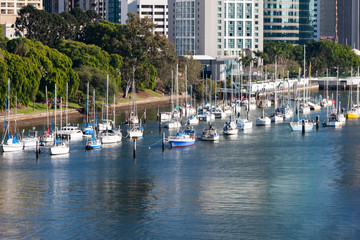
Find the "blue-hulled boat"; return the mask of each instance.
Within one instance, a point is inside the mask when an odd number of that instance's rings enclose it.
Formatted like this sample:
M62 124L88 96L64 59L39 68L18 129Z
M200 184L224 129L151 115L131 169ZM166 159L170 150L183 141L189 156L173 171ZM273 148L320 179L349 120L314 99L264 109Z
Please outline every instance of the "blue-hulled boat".
M196 138L195 131L192 129L187 129L183 132L179 132L176 136L171 136L168 138L169 144L170 142L171 147L185 147L194 145Z
M85 144L85 148L88 150L97 149L102 147L102 144L100 139L96 139L94 135L92 138L88 140Z

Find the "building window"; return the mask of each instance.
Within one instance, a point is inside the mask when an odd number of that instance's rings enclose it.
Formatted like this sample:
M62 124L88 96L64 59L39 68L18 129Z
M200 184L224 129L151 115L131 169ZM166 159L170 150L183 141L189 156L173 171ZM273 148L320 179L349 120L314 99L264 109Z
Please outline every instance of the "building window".
M221 6L222 4L222 2L220 1L218 1L218 5Z
M222 40L221 39L217 39L217 42L220 43L221 43Z
M235 18L235 3L229 3L228 6L228 18L233 19Z
M228 26L228 33L230 37L235 36L235 30L234 32L235 25L234 27L235 23L234 21L229 21Z
M234 49L235 48L234 43L234 39L229 39L228 42L228 48L230 49Z
M221 24L223 22L220 20L218 20L218 24Z
M246 35L244 36L252 36L252 25L251 27L252 23L251 21L246 21L245 25Z
M243 21L237 21L237 36L239 37L243 36Z
M252 43L251 39L246 39L245 42L245 48L250 49L252 48Z
M241 39L237 39L237 47L236 45L237 49L242 49L243 47L243 40Z
M243 18L243 3L237 3L237 18Z
M247 19L251 19L252 17L252 7L251 3L247 3L246 5L245 14Z

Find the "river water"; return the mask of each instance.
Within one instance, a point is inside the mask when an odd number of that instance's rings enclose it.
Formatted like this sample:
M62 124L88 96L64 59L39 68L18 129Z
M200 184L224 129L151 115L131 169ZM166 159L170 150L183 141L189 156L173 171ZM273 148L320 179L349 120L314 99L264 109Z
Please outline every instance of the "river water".
M144 138L137 142L137 159L133 161L132 142L124 138L121 144L92 151L85 151L84 142L72 142L68 156L50 156L45 150L36 161L35 152L9 153L0 155L0 238L13 239L359 239L360 233L360 120L351 120L341 129L321 128L305 134L292 132L287 122L266 127L254 127L251 131L241 132L235 137L220 136L220 141L215 143L198 141L191 147L179 149L166 148L163 154L160 141L161 137L155 118L156 109L148 110L148 120L145 126ZM310 113L314 119L317 114L324 121L326 109ZM196 128L199 136L206 124L201 122ZM225 120L216 120L215 125L221 130ZM252 117L258 116L260 112L251 112ZM127 129L123 126L124 135Z

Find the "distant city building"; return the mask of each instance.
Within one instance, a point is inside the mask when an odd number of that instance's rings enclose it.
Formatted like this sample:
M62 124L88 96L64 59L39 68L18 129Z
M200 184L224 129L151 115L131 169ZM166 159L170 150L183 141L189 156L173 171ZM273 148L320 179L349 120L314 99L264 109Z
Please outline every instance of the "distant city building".
M95 10L98 14L104 18L106 17L105 6L106 8L106 1L108 0L44 0L44 9L49 12L52 13L56 13L58 14L65 11L65 12L69 12L73 9L75 8L79 8L83 10L84 11L91 10Z
M359 49L360 45L360 24L359 26L360 18L360 5L359 0L337 0L337 7L338 11L337 14L338 18L337 27L337 42L344 45L348 45L354 48Z
M142 18L147 17L151 19L157 26L154 32L157 32L167 36L168 32L168 0L108 0L108 7L106 12L108 13L106 19L112 22L126 24L126 20L128 19L128 13L131 12L138 14Z
M38 9L43 9L43 4L42 0L24 0L20 1L16 0L0 0L0 24L4 26L3 32L4 36L5 36L11 39L15 37L15 32L14 25L20 9L28 5L31 5Z
M320 20L319 24L320 32L320 39L327 39L335 41L337 34L337 19L336 4L337 0L320 0Z
M319 32L320 10L319 0L280 0L276 1L270 0L264 0L264 40L288 42L296 44L303 44L309 41L318 40L320 36Z
M245 49L249 49L253 51L263 50L263 0L169 0L169 40L175 43L176 50L180 55L184 55L190 52L195 55L206 55L214 58L226 56L239 56Z

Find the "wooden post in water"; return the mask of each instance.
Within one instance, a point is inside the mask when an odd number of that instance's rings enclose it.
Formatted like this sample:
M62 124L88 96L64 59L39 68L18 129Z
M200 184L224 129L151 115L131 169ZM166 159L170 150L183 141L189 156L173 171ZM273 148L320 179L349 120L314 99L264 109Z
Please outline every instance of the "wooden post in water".
M162 150L164 153L165 149L165 133L162 133Z
M320 118L318 114L316 117L316 130L319 130L319 126Z
M39 150L40 152L39 146L39 142L37 139L36 144L36 159L40 158L39 157Z
M133 159L136 160L136 138L133 138Z
M160 121L160 114L159 110L159 106L158 104L157 113L157 121Z
M302 120L302 134L305 134L305 120Z
M144 110L144 123L146 123L146 107Z

